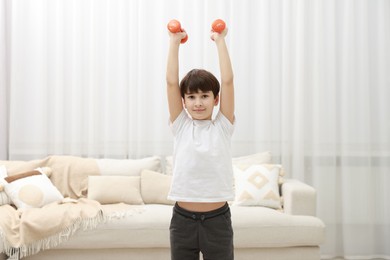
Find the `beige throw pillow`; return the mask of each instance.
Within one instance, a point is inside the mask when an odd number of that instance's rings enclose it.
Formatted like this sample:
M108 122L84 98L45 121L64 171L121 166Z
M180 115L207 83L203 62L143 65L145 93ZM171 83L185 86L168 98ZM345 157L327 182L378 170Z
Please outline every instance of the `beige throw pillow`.
M172 176L168 176L160 173L148 170L143 170L141 174L141 193L143 200L146 204L163 204L174 205L174 201L168 200L167 197L171 186Z
M89 176L88 181L88 198L99 202L102 204L109 204L118 203L122 202L128 204L133 204L137 205L144 204L140 192L140 176Z
M96 159L101 175L110 176L140 176L142 170L145 169L151 170L159 172L161 171L161 158L157 156L149 157L138 159Z

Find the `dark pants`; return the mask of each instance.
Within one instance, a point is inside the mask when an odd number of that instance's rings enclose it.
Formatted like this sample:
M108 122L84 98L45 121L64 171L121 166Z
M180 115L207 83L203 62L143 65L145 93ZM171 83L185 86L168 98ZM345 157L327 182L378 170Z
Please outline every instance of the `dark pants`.
M173 209L173 213L171 221L170 230L171 256L171 260L199 260L199 253L202 252L204 260L234 260L233 233L230 209L228 204L218 209L208 212L194 212L188 211L180 207L176 204Z

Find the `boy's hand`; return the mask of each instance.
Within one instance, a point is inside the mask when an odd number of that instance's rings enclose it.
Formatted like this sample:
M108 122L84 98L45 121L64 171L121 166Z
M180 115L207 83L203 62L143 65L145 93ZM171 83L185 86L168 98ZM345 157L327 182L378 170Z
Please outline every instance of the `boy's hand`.
M228 28L226 28L220 33L218 33L212 30L211 29L210 36L211 40L216 41L216 42L220 40L220 39L224 39L226 36L228 32Z
M181 40L185 38L187 35L186 31L183 28L183 32L173 33L172 34L169 30L168 32L171 40L171 42L175 43L180 44Z

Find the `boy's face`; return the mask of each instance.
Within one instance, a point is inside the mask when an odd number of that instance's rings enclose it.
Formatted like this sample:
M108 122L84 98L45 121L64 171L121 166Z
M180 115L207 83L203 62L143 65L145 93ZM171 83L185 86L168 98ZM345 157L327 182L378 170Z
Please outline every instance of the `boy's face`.
M196 93L189 93L184 95L184 103L185 107L190 115L191 115L193 119L198 120L211 120L214 106L218 105L219 100L219 96L218 95L215 99L212 91L205 92L199 91Z

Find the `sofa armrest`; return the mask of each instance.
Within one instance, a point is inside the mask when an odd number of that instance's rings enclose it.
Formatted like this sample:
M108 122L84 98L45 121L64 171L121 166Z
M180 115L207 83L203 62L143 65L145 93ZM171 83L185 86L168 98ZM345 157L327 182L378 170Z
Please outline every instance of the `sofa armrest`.
M312 187L300 181L293 179L285 179L285 180L281 188L281 192L283 197L284 203L284 212L288 214L295 215L301 215L316 216L316 190Z

